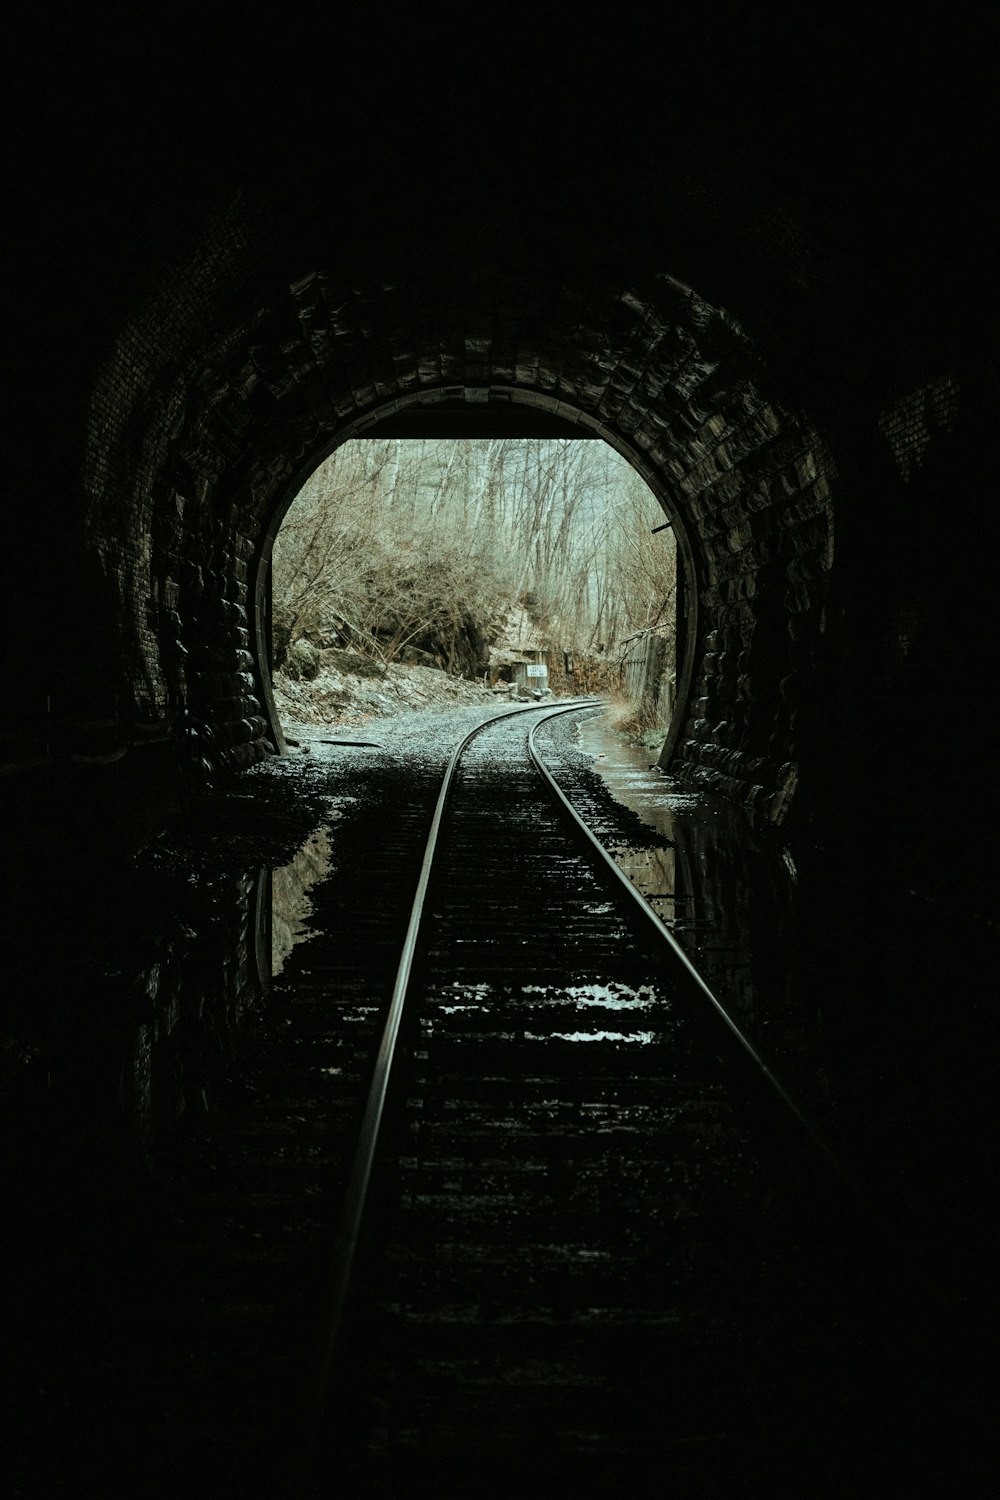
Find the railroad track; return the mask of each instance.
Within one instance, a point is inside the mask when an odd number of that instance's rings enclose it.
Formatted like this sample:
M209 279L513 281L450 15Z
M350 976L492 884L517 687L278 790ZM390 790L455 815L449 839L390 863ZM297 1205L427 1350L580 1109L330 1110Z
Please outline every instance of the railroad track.
M77 1307L75 1262L44 1334L22 1339L11 1488L23 1500L68 1493L252 1500L448 1500L612 1497L894 1494L907 1464L919 1480L906 1388L906 1307L892 1311L893 1265L881 1265L877 1214L865 1216L818 1136L651 913L570 820L567 802L611 845L626 822L574 747L575 714L532 707L481 726L454 758L450 795L441 788L441 750L381 751L313 767L310 785L336 803L333 869L311 889L313 937L292 952L268 997L259 1033L229 1065L229 1085L161 1169L150 1217L102 1260L94 1292ZM220 975L183 969L181 982L220 1003ZM246 926L252 906L221 901L217 920ZM250 870L222 886L267 888L268 873ZM537 760L556 776L559 798L530 758L529 730ZM438 825L438 851L425 848L430 823Z
M625 824L574 747L573 713L531 707L482 726L454 759L455 783L443 800L439 748L335 757L308 773L337 820L332 871L311 889L313 937L291 953L261 1015L261 1033L228 1062L229 1084L161 1166L150 1211L110 1238L99 1215L84 1225L53 1285L42 1262L8 1362L17 1376L8 1425L10 1492L24 1500L83 1494L226 1500L405 1500L577 1496L878 1495L921 1486L912 1403L920 1408L919 1371L905 1300L893 1309L893 1269L821 1140L642 903L568 819L567 801L612 844ZM255 967L253 931L269 878L235 851L211 886L214 918L240 939L224 951ZM219 1005L225 991L211 943L205 967L179 968L179 984ZM528 731L566 801L555 797L528 753ZM441 845L431 858L424 843L435 820ZM419 924L409 908L418 885L424 894Z
M289 1494L412 1497L647 1494L729 1495L748 1464L766 1453L770 1472L828 1493L814 1471L821 1450L832 1473L861 1421L857 1382L844 1379L862 1333L843 1312L853 1296L823 1250L844 1213L843 1187L822 1141L664 928L579 823L587 788L559 748L559 709L507 714L473 731L452 756L437 800L351 1168L293 1461ZM563 762L555 779L544 761Z

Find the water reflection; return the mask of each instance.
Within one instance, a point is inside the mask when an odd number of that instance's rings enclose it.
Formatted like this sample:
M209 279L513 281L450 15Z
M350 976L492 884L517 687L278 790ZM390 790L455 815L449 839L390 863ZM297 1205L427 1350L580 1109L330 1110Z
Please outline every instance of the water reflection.
M609 1031L579 1032L555 1032L551 1034L556 1039L574 1042L597 1042L610 1041L618 1043L636 1043L649 1046L657 1037L657 1033L651 1031L635 1032L613 1032ZM529 1033L525 1033L527 1039L546 1039L544 1038L535 1038Z
M612 850L619 865L680 942L705 979L767 1057L810 1094L821 1100L827 1088L820 1052L820 1014L809 1006L796 966L801 947L798 888L794 864L776 836L757 830L742 809L709 794L682 787L649 763L649 750L628 746L603 717L594 717L580 727L580 743L616 800L631 808L662 840L658 847L629 847L624 843Z
M274 870L264 865L266 841L233 830L165 839L142 850L122 873L107 873L102 889L114 922L81 921L81 954L75 965L77 995L92 990L94 1003L80 1007L80 1021L60 1028L67 1038L41 1055L37 1069L42 1077L67 1076L77 1064L99 1095L86 1109L95 1134L115 1141L120 1154L144 1174L151 1170L160 1143L169 1138L180 1119L210 1110L222 1085L231 1046L261 1011L262 998L296 944L309 937L310 891L330 870L330 823L324 823L307 837L288 864ZM54 996L69 991L68 985L51 983L46 988Z
M273 978L280 973L293 946L311 936L308 920L313 908L308 894L312 886L327 876L330 870L332 855L329 825L322 825L313 832L296 853L291 862L271 872L271 940L270 973Z
M566 986L559 993L578 1007L596 1007L613 1010L650 1010L656 1005L663 1006L665 1002L654 990L651 985L640 985L637 989L616 981L608 984L577 985ZM523 994L551 995L554 987L529 985L524 987Z

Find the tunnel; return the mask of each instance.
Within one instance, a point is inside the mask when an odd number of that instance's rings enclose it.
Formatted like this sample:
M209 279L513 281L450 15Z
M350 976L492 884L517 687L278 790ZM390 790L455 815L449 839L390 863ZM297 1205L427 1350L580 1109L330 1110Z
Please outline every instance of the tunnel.
M90 148L102 163L90 218L70 191L46 196L36 255L25 236L23 371L11 416L25 434L54 381L67 416L45 448L65 469L54 496L26 456L8 549L10 626L35 644L12 655L8 759L27 767L45 741L64 759L122 753L122 778L155 761L166 801L196 768L249 765L272 741L258 638L259 572L277 516L303 475L340 441L365 432L568 432L600 436L626 455L660 497L683 551L687 610L683 716L673 726L668 757L676 774L720 789L779 824L790 817L838 838L845 814L911 845L926 767L963 763L962 788L973 788L988 762L964 706L980 671L984 636L973 624L992 521L983 493L992 460L979 443L993 390L975 225L945 237L943 215L966 204L970 164L928 155L920 195L906 199L907 122L874 92L864 103L897 187L879 199L851 134L834 159L854 198L805 204L801 142L763 160L748 143L729 174L706 126L695 143L673 116L667 143L636 115L632 158L602 174L587 151L598 117L574 125L585 171L567 166L543 112L501 153L482 120L466 127L478 150L475 172L395 138L391 169L366 174L363 158L338 157L336 193L325 193L300 144L289 171L279 130L259 115L254 172L218 182L226 158L217 152L201 166L157 139L145 221L134 220L116 269L111 216L135 188L98 116ZM950 814L933 834L945 862L977 861ZM51 600L30 618L14 604L23 579L42 566ZM59 640L86 620L71 671L60 672ZM604 207L597 230L575 188L585 180ZM153 207L153 178L176 220L168 236ZM915 734L927 748L915 757L898 749ZM537 185L554 174L564 187L546 198ZM928 172L944 207L929 211ZM36 493L38 527L22 526ZM68 143L46 165L74 160Z
M169 284L123 333L92 394L84 478L87 567L99 596L91 605L118 635L114 703L141 732L183 732L194 764L235 768L253 763L274 740L261 644L262 571L281 513L303 477L338 443L362 434L575 434L601 437L626 456L661 498L686 559L684 700L667 756L675 772L722 789L780 824L791 804L810 734L816 738L833 554L835 463L809 415L768 397L760 357L736 320L663 271L637 282L613 264L554 282L544 267L492 267L473 278L441 248L429 267L412 264L366 284L362 267L338 274L319 263L262 305L251 295L207 341L181 326ZM185 352L158 368L166 336ZM122 440L142 425L141 460ZM212 233L243 238L246 224Z
M470 273L442 247L428 265L406 245L378 280L309 261L262 306L250 297L170 370L143 368L165 333L150 311L129 328L94 391L86 469L88 546L105 595L125 630L119 699L138 721L181 724L202 765L246 766L274 741L260 641L260 572L283 507L303 478L336 444L365 433L519 435L558 433L599 436L624 453L662 499L688 561L685 703L668 756L678 773L718 787L781 822L797 782L811 688L820 666L833 544L833 461L808 417L765 394L752 341L733 318L663 272L634 283L614 264L553 280L544 268L493 265ZM144 411L141 474L122 450L121 432L134 429L137 407ZM224 233L243 238L248 226L232 224ZM122 551L142 569L122 568Z
M117 1156L121 1128L151 1137L140 1089L125 1128L110 1056L134 1003L93 957L114 900L130 901L129 861L175 820L284 749L267 659L270 549L302 481L341 443L364 437L588 437L609 443L649 484L678 540L678 696L659 767L680 785L718 796L790 857L824 947L798 970L802 1008L823 1007L860 1120L875 1118L889 1088L911 1171L932 1138L937 1144L921 1202L949 1195L956 1255L940 1317L946 1324L965 1293L985 1298L980 1208L989 1178L996 922L996 737L988 687L994 675L998 377L993 236L985 209L995 111L996 19L926 5L902 35L888 18L758 19L726 6L696 20L675 7L653 24L596 10L592 26L475 11L440 29L423 13L374 21L309 13L261 28L132 16L20 22L14 256L5 315L10 372L0 764L10 862L7 943L13 987L5 1038L14 1136L21 1118L87 1134L90 1167ZM205 1034L224 1053L232 1018L223 999ZM247 888L235 945L245 944L257 894ZM90 1060L83 1079L69 1061L81 1044Z

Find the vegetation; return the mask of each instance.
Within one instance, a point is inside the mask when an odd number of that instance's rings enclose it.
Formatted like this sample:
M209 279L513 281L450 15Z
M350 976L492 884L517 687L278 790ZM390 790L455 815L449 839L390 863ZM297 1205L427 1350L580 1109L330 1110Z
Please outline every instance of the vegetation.
M661 509L637 473L599 440L372 440L348 441L314 472L290 508L274 547L273 604L276 665L292 664L296 643L349 649L383 666L393 660L422 660L468 676L483 673L491 644L512 609L523 605L549 647L613 662L629 636L648 627L667 628L673 623L675 557L671 531L651 532L664 521Z

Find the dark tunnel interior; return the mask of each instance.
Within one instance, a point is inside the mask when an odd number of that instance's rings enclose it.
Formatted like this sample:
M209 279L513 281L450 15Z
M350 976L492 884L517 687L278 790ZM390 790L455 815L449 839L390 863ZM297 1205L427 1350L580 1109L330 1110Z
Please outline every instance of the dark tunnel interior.
M789 851L812 945L786 940L804 1017L823 1015L834 1049L848 1152L878 1159L929 1315L925 1359L954 1372L947 1421L962 1452L974 1452L995 1415L992 1381L977 1373L996 1324L991 1206L995 1149L997 880L995 661L999 380L993 195L999 21L990 7L929 4L910 14L683 8L604 10L386 8L374 20L307 7L259 20L211 10L38 7L8 28L9 263L3 317L7 361L0 778L8 869L3 1081L13 1214L10 1247L27 1287L95 1180L115 1202L89 1251L132 1264L138 1255L124 1199L156 1197L159 1154L184 1124L168 1074L232 1049L252 958L256 887L224 869L235 912L211 929L216 977L199 992L200 1057L157 1059L155 1038L168 1035L170 942L144 907L132 863L160 834L282 748L267 664L268 559L283 514L305 477L342 442L361 436L600 436L643 475L676 533L680 585L677 704L659 765L683 787L721 797L771 849Z

